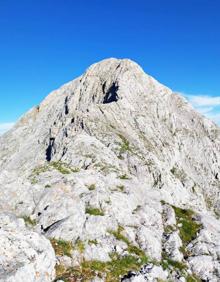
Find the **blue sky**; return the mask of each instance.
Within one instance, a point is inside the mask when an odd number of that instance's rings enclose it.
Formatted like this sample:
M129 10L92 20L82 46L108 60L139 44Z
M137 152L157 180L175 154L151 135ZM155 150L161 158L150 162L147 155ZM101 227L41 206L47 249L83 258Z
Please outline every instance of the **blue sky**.
M25 112L34 105L38 104L49 92L79 75L91 64L107 57L130 58L138 62L146 72L174 90L183 93L188 97L195 107L216 121L220 123L220 16L220 1L216 0L156 0L152 1L144 0L82 0L78 1L68 0L38 0L34 1L26 0L0 0L0 93L1 97L0 110L0 134L4 131Z

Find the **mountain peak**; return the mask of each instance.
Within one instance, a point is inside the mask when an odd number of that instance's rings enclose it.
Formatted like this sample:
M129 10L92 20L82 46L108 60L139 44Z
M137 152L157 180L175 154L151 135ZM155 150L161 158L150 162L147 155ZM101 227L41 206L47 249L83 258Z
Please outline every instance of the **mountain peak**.
M123 59L111 58L107 58L90 66L87 71L88 73L91 72L96 72L94 73L109 71L116 71L117 69L124 70L136 70L143 71L139 65L135 62L129 59Z
M5 243L11 236L7 226L11 219L13 226L20 226L16 234L22 241L27 242L27 229L11 213L26 220L28 226L32 225L33 233L39 233L34 252L43 241L44 251L52 258L47 262L50 274L47 279L31 277L25 280L33 282L51 282L54 275L55 256L46 237L52 242L59 264L56 269L62 269L64 279L69 275L76 280L94 281L97 275L102 278L98 281L137 281L135 277L149 281L163 280L180 281L179 276L193 281L197 278L206 281L219 281L218 245L220 240L219 220L220 208L219 188L220 184L220 131L216 125L196 112L183 98L145 73L137 63L127 59L117 59L111 58L92 65L83 75L54 91L37 107L28 112L10 132L0 138L0 210L5 212L0 218L0 224L3 228ZM26 272L21 269L19 257L20 247L16 249L16 262L20 271L13 282L22 280ZM7 266L15 259L5 258L3 279L10 276ZM87 278L88 271L81 273L86 264L90 270L95 265L101 266ZM10 245L0 246L0 253L7 254L10 250ZM122 270L111 266L120 267L124 262L128 263ZM44 257L40 257L38 262L45 261ZM25 254L25 262L30 259ZM26 263L27 267L35 267ZM56 280L61 278L58 274Z

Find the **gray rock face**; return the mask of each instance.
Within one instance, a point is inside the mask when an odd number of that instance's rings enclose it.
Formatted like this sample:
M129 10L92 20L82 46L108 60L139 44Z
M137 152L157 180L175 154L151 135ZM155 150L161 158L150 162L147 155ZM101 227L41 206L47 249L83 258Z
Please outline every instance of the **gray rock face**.
M55 276L54 268L56 260L54 251L50 243L47 239L33 231L28 230L26 227L23 219L17 219L13 214L1 213L0 218L0 282L21 282L25 281L36 282L48 282L53 280Z
M23 116L12 130L0 137L0 211L15 213L19 217L25 216L35 223L31 228L36 232L52 240L57 256L57 279L74 276L76 280L103 281L115 281L121 279L137 279L127 281L157 281L157 279L167 279L173 281L184 281L190 277L194 279L200 278L218 282L220 278L219 259L219 246L220 238L219 225L220 203L220 130L216 125L195 111L184 98L164 86L148 75L135 63L129 60L108 59L93 65L83 75L53 92L39 105ZM79 272L69 273L70 268L83 269L83 261L89 263L98 261L103 263L102 271L96 269L87 277L79 276ZM127 257L126 266L121 267L117 279L111 268L115 255L121 264ZM66 250L59 248L72 244L66 258ZM129 271L135 271L133 277L125 277ZM28 281L44 281L31 279ZM131 260L136 260L132 265Z

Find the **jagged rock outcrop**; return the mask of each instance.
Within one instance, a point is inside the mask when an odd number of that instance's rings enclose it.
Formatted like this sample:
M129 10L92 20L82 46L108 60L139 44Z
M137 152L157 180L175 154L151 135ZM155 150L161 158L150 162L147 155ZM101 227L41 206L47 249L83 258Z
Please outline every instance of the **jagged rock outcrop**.
M137 281L155 281L159 279L175 281L220 281L220 233L219 226L220 204L220 130L215 124L195 111L184 98L164 86L148 75L135 63L129 60L108 59L93 65L83 75L53 92L39 105L22 117L13 129L0 138L0 211L15 213L19 217L27 216L32 223L32 230L50 239L57 256L56 279L69 279L68 281Z

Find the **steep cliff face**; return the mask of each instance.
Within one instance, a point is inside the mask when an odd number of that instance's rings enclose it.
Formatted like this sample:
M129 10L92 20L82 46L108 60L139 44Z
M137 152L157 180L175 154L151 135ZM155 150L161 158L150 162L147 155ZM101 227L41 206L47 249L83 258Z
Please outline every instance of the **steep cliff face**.
M158 279L176 281L195 281L199 280L216 281L220 280L220 267L219 263L220 251L219 243L220 239L219 217L220 211L220 130L216 125L195 111L184 98L164 86L148 75L135 63L129 60L108 59L93 65L82 76L53 92L38 106L27 113L12 130L0 138L0 210L13 213L20 217L28 218L33 222L32 229L50 239L55 249L57 257L57 278L61 277L78 281L121 281L153 281ZM132 270L137 272L128 274Z

